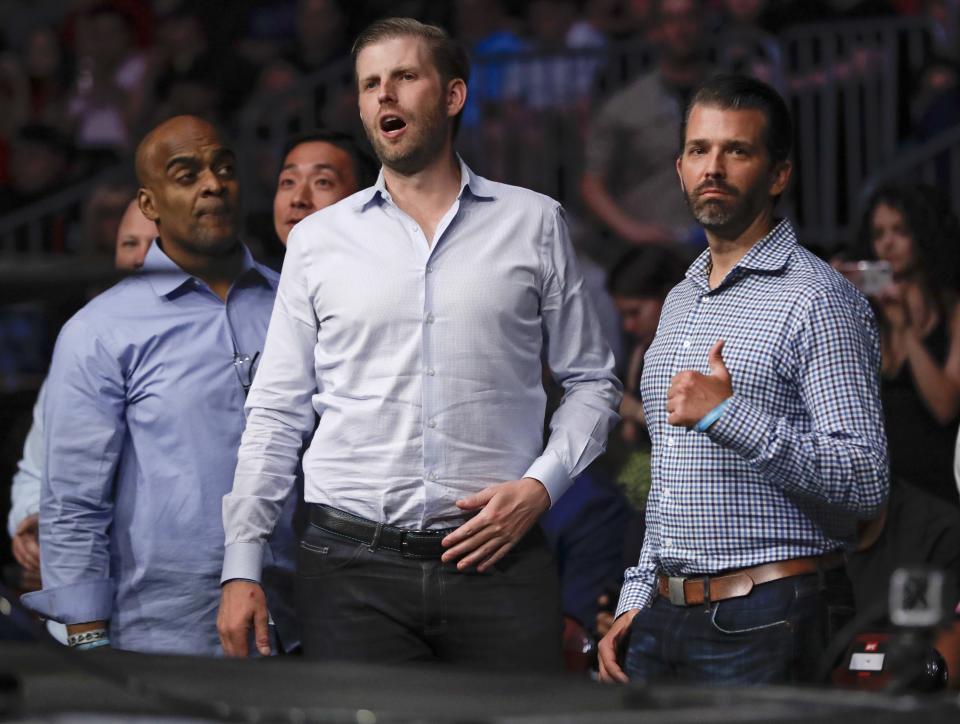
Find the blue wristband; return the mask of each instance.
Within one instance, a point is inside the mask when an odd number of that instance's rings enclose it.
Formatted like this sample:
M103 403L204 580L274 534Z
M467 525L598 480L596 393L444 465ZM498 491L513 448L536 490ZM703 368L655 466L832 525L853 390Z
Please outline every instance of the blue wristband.
M109 645L109 639L103 638L98 640L86 643L79 644L72 647L73 650L88 650L97 648Z
M731 398L727 398L718 405L712 409L700 420L696 424L693 428L695 432L706 432L723 414Z

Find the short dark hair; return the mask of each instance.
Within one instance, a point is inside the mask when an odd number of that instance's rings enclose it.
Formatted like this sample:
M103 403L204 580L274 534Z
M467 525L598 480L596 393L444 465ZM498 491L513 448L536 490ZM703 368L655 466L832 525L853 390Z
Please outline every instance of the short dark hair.
M608 275L607 290L610 295L616 297L653 297L663 299L667 294L683 277L686 266L683 259L675 252L669 248L656 246L648 246L629 250L616 261Z
M358 35L351 49L351 54L355 69L358 56L365 47L389 39L406 36L419 38L425 41L429 49L435 66L445 87L452 79L460 79L467 85L470 74L470 65L469 56L463 44L453 38L442 28L410 18L401 17L381 19L371 24ZM454 119L454 137L458 132L462 111Z
M687 126L692 108L697 105L710 106L726 110L760 110L765 118L764 139L771 161L775 165L789 159L793 145L793 126L789 110L784 100L773 87L752 77L739 74L720 74L711 78L698 87L691 97L683 116L680 131L680 152L682 156L685 143Z
M296 147L305 143L316 142L324 142L336 147L347 153L351 158L358 190L372 186L375 182L379 171L379 167L372 157L356 139L349 134L340 131L329 129L315 129L310 131L299 133L289 137L284 146L280 161L281 168L287 157Z

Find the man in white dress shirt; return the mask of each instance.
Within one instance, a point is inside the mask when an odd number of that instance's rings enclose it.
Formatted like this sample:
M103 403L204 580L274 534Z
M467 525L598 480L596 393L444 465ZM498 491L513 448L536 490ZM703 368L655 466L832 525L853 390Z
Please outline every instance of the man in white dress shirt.
M306 656L388 663L442 661L485 667L555 670L560 666L561 623L556 571L536 521L604 447L621 396L613 362L576 267L562 210L555 201L527 190L487 181L473 173L453 152L453 141L467 92L468 62L462 48L439 29L408 19L378 21L362 33L353 46L361 119L383 167L376 184L300 222L290 235L279 292L260 368L247 402L248 417L232 493L224 498L226 545L219 627L226 653L245 656L251 626L260 651L266 648L266 607L258 580L262 547L294 478L301 443L313 433L302 463L310 521L301 543L296 600ZM566 391L545 446L542 429L545 406L541 359Z

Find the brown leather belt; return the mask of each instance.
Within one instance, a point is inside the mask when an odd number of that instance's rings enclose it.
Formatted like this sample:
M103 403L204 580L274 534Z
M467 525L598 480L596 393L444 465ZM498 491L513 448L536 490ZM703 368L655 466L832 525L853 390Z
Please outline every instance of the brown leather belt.
M793 576L810 574L833 569L843 564L844 557L842 552L833 552L817 557L809 557L778 561L716 575L693 578L673 577L657 574L657 592L676 606L686 606L703 604L706 600L716 601L745 596L750 593L754 586ZM705 597L705 590L709 591L709 597Z

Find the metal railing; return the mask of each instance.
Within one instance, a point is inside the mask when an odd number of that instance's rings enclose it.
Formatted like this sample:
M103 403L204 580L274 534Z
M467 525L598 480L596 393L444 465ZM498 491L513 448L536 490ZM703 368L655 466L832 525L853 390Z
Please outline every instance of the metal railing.
M848 236L864 181L894 160L906 134L904 77L914 75L922 63L929 40L929 26L923 19L900 18L796 27L775 38L759 35L747 40L748 55L760 61L767 78L781 89L792 108L797 128L795 182L785 201L785 211L796 219L802 238L829 247ZM579 205L579 183L586 126L605 98L653 66L656 57L649 47L633 44L602 51L576 51L554 55L487 56L474 58L475 77L458 147L476 171L497 180L529 186L556 198L575 211ZM351 63L346 60L308 77L286 94L253 100L239 116L238 136L245 219L256 213L269 213L281 147L290 133L325 125L361 134ZM43 218L77 207L93 185L88 181L0 220L0 258L28 256L43 248ZM733 69L743 60L730 56L730 37L718 36L711 45L711 58L719 69ZM953 198L960 179L950 176Z
M870 176L863 183L856 207L858 215L862 212L871 194L878 188L886 184L921 183L937 187L945 192L954 210L960 210L960 126L956 126L941 133L923 144L908 149L900 154L896 160Z

